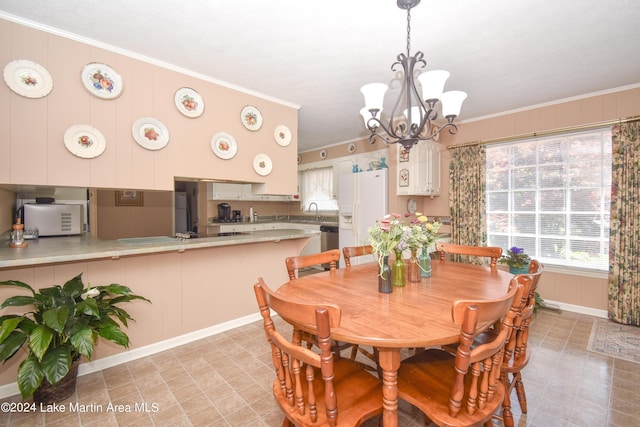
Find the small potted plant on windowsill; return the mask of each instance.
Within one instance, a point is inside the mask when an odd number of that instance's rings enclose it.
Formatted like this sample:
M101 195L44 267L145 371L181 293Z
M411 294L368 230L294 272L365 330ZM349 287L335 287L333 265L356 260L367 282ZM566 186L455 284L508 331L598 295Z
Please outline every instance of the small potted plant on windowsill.
M498 262L502 264L507 264L509 267L509 271L513 274L525 274L529 272L529 266L531 259L528 255L524 253L524 248L519 248L515 246L507 250L507 254L503 255L499 258Z
M130 340L122 329L132 317L118 305L138 299L150 302L146 298L132 293L128 287L117 284L92 287L83 285L81 273L64 284L36 290L25 283L13 280L0 282L0 287L17 287L30 291L32 295L18 295L7 298L0 306L0 310L10 307L25 307L24 314L6 314L0 316L0 361L4 362L18 354L19 349L24 348L27 356L18 367L17 382L23 400L34 395L34 401L47 404L63 400L74 392L78 364L81 356L90 359L97 340L101 337L127 348Z

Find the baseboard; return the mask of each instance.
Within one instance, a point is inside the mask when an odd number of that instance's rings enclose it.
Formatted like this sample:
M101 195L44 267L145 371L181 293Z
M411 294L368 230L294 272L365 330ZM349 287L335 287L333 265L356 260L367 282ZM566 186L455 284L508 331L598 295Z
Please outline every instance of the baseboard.
M544 299L544 303L550 307L548 308L563 310L576 313L584 314L602 318L608 318L608 311L604 310L581 306L548 300Z
M78 376L82 376L145 357L205 338L263 319L258 312L247 316L179 336L142 347L125 351L112 356L81 364L78 369ZM2 399L19 394L17 382L12 383L0 386L0 399Z

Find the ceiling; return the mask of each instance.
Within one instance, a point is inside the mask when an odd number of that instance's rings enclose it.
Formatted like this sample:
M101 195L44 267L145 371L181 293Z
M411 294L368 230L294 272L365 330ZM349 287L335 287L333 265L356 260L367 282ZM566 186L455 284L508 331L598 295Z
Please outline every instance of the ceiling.
M398 8L395 0L328 0L320 1L284 0L271 1L169 0L3 0L0 4L0 16L31 24L36 23L96 41L185 69L299 106L299 150L304 151L367 136L359 111L365 102L358 88L369 82L389 82L395 77L390 67L398 54L406 51L406 12ZM458 120L463 121L592 93L640 84L640 8L635 0L604 1L600 0L425 0L411 11L411 52L424 51L428 69L446 69L452 73L444 89L464 90L469 94Z

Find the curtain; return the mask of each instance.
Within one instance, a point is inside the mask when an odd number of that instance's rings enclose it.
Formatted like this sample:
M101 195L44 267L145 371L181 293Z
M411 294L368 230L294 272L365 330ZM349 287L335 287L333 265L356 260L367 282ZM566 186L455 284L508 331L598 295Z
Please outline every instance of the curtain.
M610 225L608 300L608 315L610 319L623 324L640 325L640 134L640 121L633 121L612 126L612 171Z
M454 244L477 246L486 246L486 209L485 194L486 172L486 153L483 144L456 148L452 148L452 159L449 172L450 185L449 200L451 219L451 239Z

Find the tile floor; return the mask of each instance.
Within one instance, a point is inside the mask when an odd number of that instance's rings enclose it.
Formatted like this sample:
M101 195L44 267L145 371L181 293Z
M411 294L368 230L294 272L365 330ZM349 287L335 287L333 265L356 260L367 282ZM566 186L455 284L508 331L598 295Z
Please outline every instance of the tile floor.
M245 326L149 357L78 378L77 392L63 404L65 412L0 413L0 426L235 426L281 426L282 417L272 398L270 388L272 375L269 352L260 321ZM592 317L568 312L558 313L542 309L537 315L531 329L530 343L535 347L534 357L524 373L529 412L523 416L513 396L516 426L625 426L640 425L640 400L637 393L637 385L640 381L640 364L628 362L589 352L586 348L593 321ZM424 418L415 408L401 402L400 426L424 426ZM367 421L364 426L378 426L378 419ZM1 402L18 402L20 398L14 397ZM283 322L277 321L277 328L284 328Z

